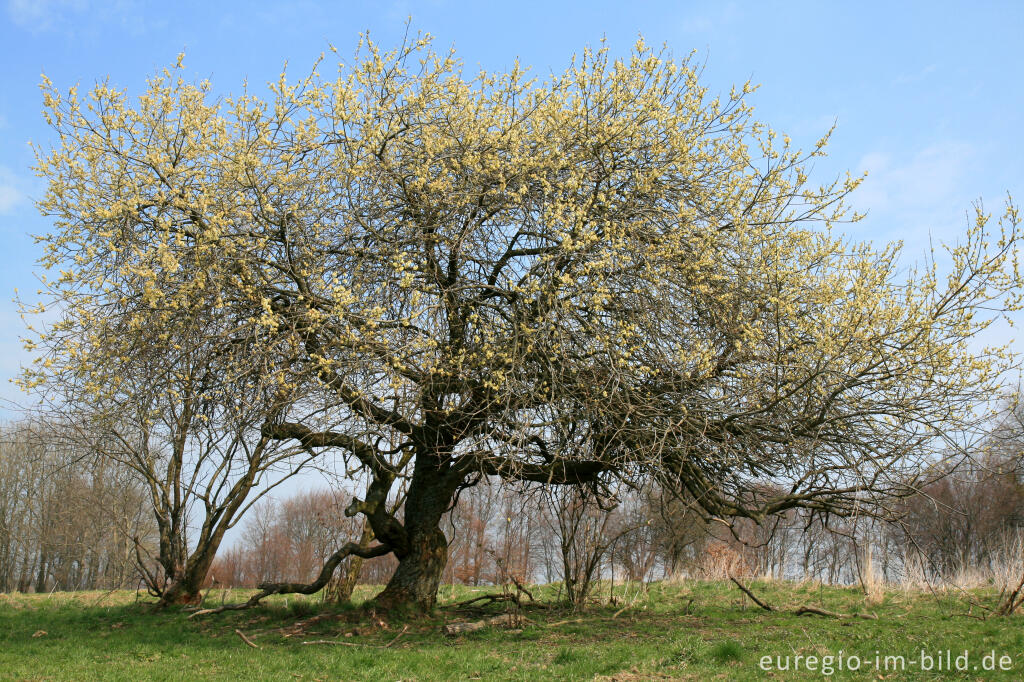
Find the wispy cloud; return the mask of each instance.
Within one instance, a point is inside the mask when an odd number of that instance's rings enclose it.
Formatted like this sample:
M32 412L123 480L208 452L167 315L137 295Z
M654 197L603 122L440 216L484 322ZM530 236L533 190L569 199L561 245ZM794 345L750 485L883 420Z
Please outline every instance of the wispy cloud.
M21 188L22 184L17 177L6 168L0 165L0 215L8 214L13 212L23 204L27 202L27 198Z
M53 32L74 34L84 27L86 33L94 32L99 24L107 27L116 26L130 35L142 35L150 28L156 28L144 16L144 9L138 0L115 0L90 4L90 0L7 0L7 13L13 24L34 34Z
M895 76L892 82L893 85L904 85L924 80L931 74L937 71L938 67L938 63L932 63L916 71L906 72L902 72Z
M64 28L68 25L70 19L69 15L80 14L88 10L89 5L88 0L7 0L7 11L10 18L15 25L35 33Z
M974 190L970 185L971 170L977 156L976 150L967 143L947 139L919 150L904 161L898 160L892 153L877 151L864 155L859 164L859 171L867 171L869 175L852 200L859 211L868 210L868 226L889 238L903 239L910 244L915 240L932 236L939 240L947 240L963 229L965 212L969 209Z
M712 34L723 30L743 18L743 14L736 2L725 2L723 3L715 3L695 11L684 14L682 18L681 29L684 33L691 33L703 35Z

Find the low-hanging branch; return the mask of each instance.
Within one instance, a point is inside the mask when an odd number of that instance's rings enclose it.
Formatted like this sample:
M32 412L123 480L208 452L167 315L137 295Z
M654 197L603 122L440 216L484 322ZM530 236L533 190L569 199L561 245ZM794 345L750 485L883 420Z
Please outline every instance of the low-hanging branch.
M325 587L339 564L346 558L350 556L355 556L367 559L385 555L392 551L391 547L385 544L381 544L368 548L363 548L353 542L348 542L325 562L316 580L310 583L287 582L271 583L262 583L258 586L260 591L244 602L232 604L210 609L201 609L191 614L189 618L232 610L238 610L250 608L259 604L262 599L274 594L314 594Z
M547 464L540 464L509 461L498 458L478 459L478 467L483 473L510 479L557 485L575 485L592 482L601 474L614 468L608 463L595 460L575 461L560 459Z

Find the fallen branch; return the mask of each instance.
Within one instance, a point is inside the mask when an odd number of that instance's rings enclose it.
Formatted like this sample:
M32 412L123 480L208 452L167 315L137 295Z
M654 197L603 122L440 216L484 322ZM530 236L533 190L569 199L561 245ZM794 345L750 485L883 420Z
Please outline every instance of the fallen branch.
M492 603L505 602L513 602L517 605L521 605L517 596L510 594L489 594L476 597L454 604L452 608L457 608L465 607L480 601L488 601Z
M534 597L530 591L517 579L515 575L510 573L509 576L514 583L518 590L525 594L529 597L531 601L536 601Z
M572 619L555 622L556 623L545 624L545 627L555 627L567 624L583 622L585 618L575 618L577 619Z
M374 648L384 649L389 648L399 640L407 631L409 627L407 624L400 633L385 645L376 645L335 640L312 640L300 642L304 645L334 645L355 647Z
M804 605L794 610L793 613L798 616L811 614L837 618L839 619L860 618L871 620L878 620L878 615L871 613L857 613L851 614L835 612L830 611L811 606Z
M1024 601L1024 596L1019 596L1024 588L1024 575L1016 587L1003 603L998 612L999 615L1006 616L1013 614L1020 606Z
M262 648L250 639L239 629L235 629L234 631L242 640L246 644L251 647L257 649Z
M871 620L878 620L878 615L870 613L857 613L851 614L834 612L812 606L803 605L796 608L791 611L794 615L800 616L805 615L817 615L841 619L860 618ZM762 601L740 581L733 576L729 576L730 580L759 606L763 609L770 612L776 612L776 609Z
M735 577L730 575L729 577L731 581L739 587L739 589L749 597L759 606L763 609L770 612L775 610L772 607L763 602L756 596L741 582Z
M445 635L451 636L479 630L496 625L505 625L512 627L518 624L518 620L515 614L504 614L478 621L470 622L460 622L447 624L441 629Z
M322 644L329 645L339 645L357 647L363 647L378 648L371 645L358 643L354 643L335 640L313 640L311 641L304 641L300 644L307 645L318 645Z
M383 648L389 648L398 641L398 639L402 637L408 630L409 626L405 625L400 633L387 643Z
M97 606L104 600L120 588L116 587L115 588L105 593L98 598L92 605L93 607Z

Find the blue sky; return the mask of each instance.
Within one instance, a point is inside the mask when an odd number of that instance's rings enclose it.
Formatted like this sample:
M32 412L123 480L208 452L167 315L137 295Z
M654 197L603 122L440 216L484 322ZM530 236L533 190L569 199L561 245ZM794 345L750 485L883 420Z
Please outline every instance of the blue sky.
M918 3L735 2L462 2L438 0L422 2L144 2L132 0L0 0L0 51L0 305L0 399L25 401L8 381L26 359L18 340L22 325L13 302L14 288L34 292L33 262L39 254L29 235L48 229L31 202L42 193L42 182L32 175L29 140L45 145L53 140L42 118L38 84L44 71L60 88L109 77L114 85L139 93L146 77L186 50L186 63L196 78L209 77L220 92L237 91L245 78L254 84L276 78L285 60L300 71L331 43L348 55L365 29L386 47L397 43L411 14L414 28L433 34L439 48L453 44L468 68L502 69L518 57L540 75L563 68L572 54L606 36L613 53L626 53L641 32L650 44L666 43L681 57L695 48L706 65L705 83L717 92L749 78L762 86L751 98L759 117L807 147L837 120L830 158L816 166L821 181L843 171L870 171L870 177L854 198L854 207L870 215L848 231L853 237L878 241L905 239L909 259L922 254L928 237L951 241L964 229L971 202L982 197L989 209L998 212L1007 191L1024 200L1024 61L1019 42L1024 23L1024 2Z

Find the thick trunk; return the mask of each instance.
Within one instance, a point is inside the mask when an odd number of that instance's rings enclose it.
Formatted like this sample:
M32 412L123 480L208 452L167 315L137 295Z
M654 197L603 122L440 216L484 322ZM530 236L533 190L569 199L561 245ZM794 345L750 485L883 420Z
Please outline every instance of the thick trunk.
M375 602L382 607L411 606L426 612L434 608L442 575L448 556L448 542L440 527L441 519L451 502L459 480L444 465L447 455L435 452L420 453L417 457L404 508L404 531L399 543L392 543L395 555L399 562L394 574L382 593L375 598Z
M189 579L189 576L182 576L181 578L172 582L163 592L160 597L159 606L183 605L198 604L202 598L200 588L202 582Z
M201 544L183 566L175 566L170 572L170 582L163 590L158 603L161 606L198 604L202 598L201 589L216 555L222 534L218 533L215 537L206 542Z
M442 574L447 560L447 541L442 531L436 525L432 527L418 527L410 530L408 541L408 551L400 557L398 567L383 592L374 599L376 603L385 608L406 605L412 605L424 611L430 611L435 605Z

